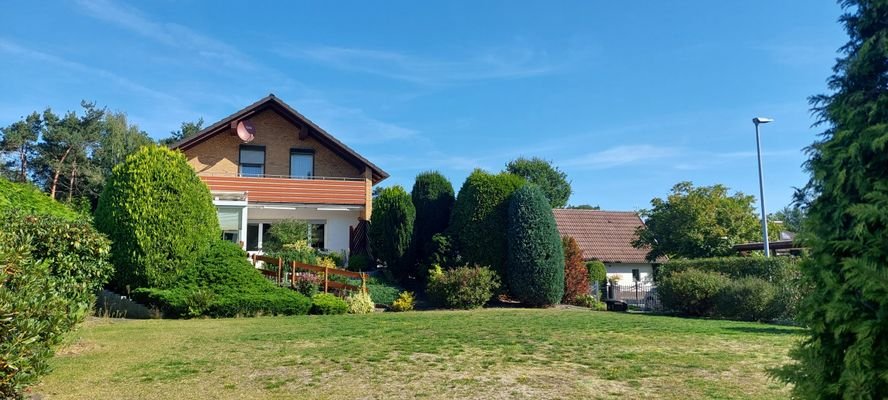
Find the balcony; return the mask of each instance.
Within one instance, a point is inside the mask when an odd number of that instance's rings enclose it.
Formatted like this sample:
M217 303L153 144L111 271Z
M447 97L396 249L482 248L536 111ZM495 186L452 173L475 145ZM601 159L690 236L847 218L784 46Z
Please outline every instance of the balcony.
M198 176L209 188L213 192L231 192L244 193L250 203L287 203L310 204L355 205L366 206L371 184L365 179L357 178L311 177L292 178L283 176L246 177L244 176L202 173Z

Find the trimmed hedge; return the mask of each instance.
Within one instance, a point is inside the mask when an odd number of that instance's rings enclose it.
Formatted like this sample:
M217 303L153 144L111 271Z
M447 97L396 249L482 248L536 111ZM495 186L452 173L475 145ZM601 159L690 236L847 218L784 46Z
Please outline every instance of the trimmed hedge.
M381 190L374 200L373 210L369 232L369 238L373 254L387 266L399 280L415 274L415 264L413 259L411 246L415 216L415 210L409 194L400 186L396 185Z
M730 282L729 278L718 272L690 269L675 272L661 279L656 290L665 309L692 316L711 316L715 314L716 300L720 293Z
M714 258L686 259L671 260L659 266L656 276L657 280L666 277L675 272L693 269L717 272L732 278L755 277L770 281L786 279L791 279L799 274L799 260L791 257L718 257Z
M440 172L434 171L419 173L411 191L411 196L416 214L413 235L413 245L416 251L416 257L420 263L428 262L429 256L434 249L431 244L433 236L444 232L449 224L452 209L455 201L454 190L452 184Z
M95 217L96 227L112 239L111 259L117 270L113 282L118 290L144 287L161 288L175 285L183 271L195 264L211 242L220 238L221 233L215 208L208 188L198 177L181 152L174 151L158 146L144 146L127 157L125 162L115 166L99 200Z
M582 251L574 238L569 236L563 236L562 241L565 262L564 267L564 294L562 299L562 303L567 304L574 304L578 296L588 294L589 292L589 274L582 257Z
M346 301L332 294L326 293L320 293L312 296L312 303L310 313L316 315L332 315L345 314L348 310L348 305Z
M227 241L215 240L204 254L199 263L188 269L173 288L141 288L133 291L132 296L138 301L159 308L168 317L188 317L205 316L220 317L249 316L266 314L283 315L294 315L307 314L311 306L311 302L309 298L290 289L280 287L263 277L246 259L246 253L236 245Z
M493 175L477 168L464 182L454 205L449 230L450 236L454 239L458 251L465 263L489 266L500 275L504 284L508 284L507 275L507 240L504 234L508 228L509 198L524 182L523 178L507 173Z
M779 317L781 312L776 286L762 279L753 277L746 277L729 282L718 295L716 301L716 314L722 318L751 321L768 321Z
M430 273L427 289L428 296L434 303L445 308L462 309L471 309L480 308L490 300L499 288L500 284L497 274L487 267L464 267L443 271L439 267Z
M52 199L36 187L30 184L12 182L4 178L0 177L0 215L7 215L17 210L23 215L33 215L52 216L67 220L76 220L82 218L79 214L65 205Z
M560 238L549 202L540 188L534 185L526 185L516 191L512 197L508 211L509 222L507 231L508 245L508 270L507 277L511 294L527 306L546 306L558 303L564 294L564 254Z

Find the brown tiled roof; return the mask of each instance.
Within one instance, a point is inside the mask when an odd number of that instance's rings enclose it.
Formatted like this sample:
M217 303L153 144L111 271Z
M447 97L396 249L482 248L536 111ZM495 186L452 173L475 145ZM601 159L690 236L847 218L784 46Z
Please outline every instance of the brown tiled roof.
M636 229L644 225L637 212L608 211L573 209L554 209L553 212L559 232L562 236L571 236L576 240L583 251L583 258L587 260L596 259L605 262L636 263L647 263L646 256L648 249L641 249L633 247L631 243L636 237Z

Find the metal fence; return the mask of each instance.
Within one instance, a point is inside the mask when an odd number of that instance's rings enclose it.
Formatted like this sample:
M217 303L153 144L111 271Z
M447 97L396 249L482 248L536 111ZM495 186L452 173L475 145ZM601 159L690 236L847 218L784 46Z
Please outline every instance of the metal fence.
M603 288L604 300L612 300L621 301L633 308L644 311L655 311L660 309L660 303L656 291L656 287L649 283L637 282L629 285L616 285L609 283Z

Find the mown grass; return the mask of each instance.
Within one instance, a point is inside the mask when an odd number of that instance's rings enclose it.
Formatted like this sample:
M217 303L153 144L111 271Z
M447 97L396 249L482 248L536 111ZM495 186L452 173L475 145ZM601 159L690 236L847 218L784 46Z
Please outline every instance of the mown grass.
M50 398L386 398L676 398L784 398L788 395L786 387L766 377L765 368L785 362L787 349L798 339L799 329L758 324L572 310L487 309L474 311L441 311L363 315L278 317L202 320L128 320L94 319L87 323L53 361L55 369L34 391Z

